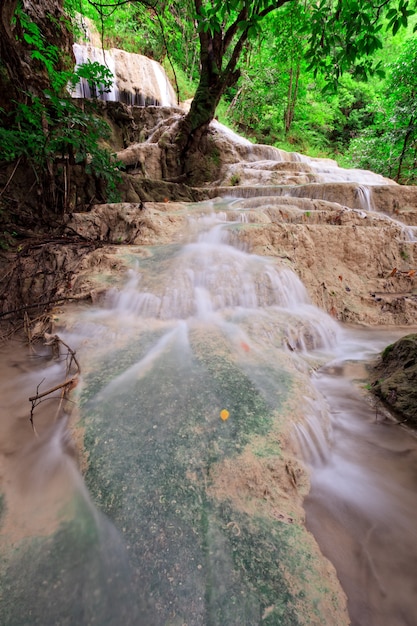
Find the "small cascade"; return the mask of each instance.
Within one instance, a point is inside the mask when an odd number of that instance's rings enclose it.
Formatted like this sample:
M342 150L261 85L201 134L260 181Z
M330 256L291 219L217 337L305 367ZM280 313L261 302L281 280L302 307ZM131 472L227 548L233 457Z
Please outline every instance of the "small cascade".
M407 239L414 240L416 227L412 225L405 225L401 219L396 219L396 214L393 208L396 202L400 202L405 190L400 186L389 186L389 195L386 191L388 186L377 184L364 186L360 184L345 182L337 183L320 183L314 182L306 184L304 182L299 184L268 184L261 186L255 184L230 186L218 186L213 191L213 195L239 199L247 199L262 205L269 201L276 204L276 198L293 198L311 200L319 200L336 205L342 210L351 209L355 210L358 216L364 217L368 214L379 220L386 220L403 230ZM417 200L415 188L408 187L407 192L410 204L414 205ZM251 163L248 171L250 180L254 170ZM262 169L262 178L268 177L268 170ZM271 173L279 173L279 168L274 167ZM234 168L237 173L241 170L240 165ZM289 200L284 200L285 204Z
M234 246L233 225L241 223L238 210L235 222L226 221L227 215L223 210L190 223L191 232L200 229L195 242L186 244L173 258L166 274L158 273L158 281L146 270L147 262L139 262L137 268L130 270L130 277L123 289L114 289L109 292L106 302L108 314L116 312L120 315L167 320L228 319L237 312L240 316L287 317L286 329L282 341L293 350L305 352L314 349L326 349L333 345L338 332L338 325L327 315L311 305L305 287L293 271L284 265L278 265L263 257L251 254Z
M322 402L306 399L305 422L294 424L294 437L301 456L305 462L315 468L322 466L328 462L330 456L332 437L331 428L324 414Z
M177 102L175 94L163 68L159 63L142 55L130 53L114 48L106 50L87 44L74 44L74 52L77 66L89 61L96 62L106 66L111 72L114 79L109 93L101 92L99 87L95 88L84 79L79 82L72 93L75 98L88 98L95 97L107 101L121 101L128 105L141 106L176 106Z
M239 178L238 188L255 186L261 196L266 194L264 187L283 185L302 185L313 183L335 187L343 183L362 186L362 191L357 192L357 208L364 208L364 201L367 193L366 186L382 185L397 186L396 182L370 171L355 169L346 169L338 166L336 161L326 158L311 158L295 152L287 152L276 147L257 144L253 144L216 121L212 121L211 127L215 134L226 165L221 174L221 185L230 184L230 179ZM279 168L275 165L280 162Z
M361 184L357 188L357 193L359 202L362 206L365 211L370 211L374 210L372 195L372 188Z
M322 454L320 429L315 424L311 432L305 433L303 427L297 427L297 439L304 458L313 467L311 492L306 500L307 526L316 536L324 554L332 559L347 595L351 623L363 626L369 624L384 626L412 624L416 621L417 613L414 599L416 546L417 537L413 512L416 506L415 473L417 454L416 438L381 412L369 402L364 401L363 392L355 381L364 375L360 360L378 352L389 342L401 335L401 331L393 332L391 338L376 330L345 330L336 359L318 372L314 378L318 391L326 397L331 415L332 445Z
M406 227L402 227L404 228L405 238L412 243L417 242L417 227L415 226L410 226Z

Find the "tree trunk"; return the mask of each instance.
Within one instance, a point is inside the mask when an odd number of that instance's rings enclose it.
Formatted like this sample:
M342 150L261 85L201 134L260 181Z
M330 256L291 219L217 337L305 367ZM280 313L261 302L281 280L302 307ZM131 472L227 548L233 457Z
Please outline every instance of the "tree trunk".
M220 80L213 79L206 73L202 73L199 84L189 110L183 121L183 131L187 135L182 139L185 143L185 147L189 147L193 141L195 134L197 130L204 131L214 118L216 109L223 92L223 87Z
M49 77L43 64L32 56L33 49L24 39L21 25L15 14L19 0L1 0L0 5L0 106L7 111L13 110L15 106L13 101L21 101L30 93L43 98L45 89L50 87ZM63 0L23 0L22 9L38 27L48 45L56 46L61 53L60 61L55 69L58 71L74 63L72 48L72 36L68 28L63 9Z
M179 153L179 160L182 173L187 173L187 162L189 155L198 149L201 140L214 116L221 97L226 89L236 83L241 73L235 67L240 54L243 43L246 39L247 34L241 35L241 41L235 46L231 58L224 69L222 68L224 57L224 43L221 32L212 34L206 33L200 33L200 80L189 111L181 121L176 143Z
M22 90L27 84L27 80L30 73L30 68L29 63L21 42L16 34L17 24L13 24L13 19L17 5L18 0L3 0L0 7L0 106L8 110L12 104L12 101L18 98L19 90Z
M287 104L284 115L285 135L289 133L294 118L296 102L297 101L299 80L300 72L300 64L298 61L295 73L295 79L294 74L293 66L291 64L290 73L290 81L288 89L287 98Z
M399 159L398 168L397 173L395 178L396 182L399 182L401 176L403 163L406 152L408 145L409 140L413 132L414 128L414 114L409 121L407 129L405 134L401 153Z

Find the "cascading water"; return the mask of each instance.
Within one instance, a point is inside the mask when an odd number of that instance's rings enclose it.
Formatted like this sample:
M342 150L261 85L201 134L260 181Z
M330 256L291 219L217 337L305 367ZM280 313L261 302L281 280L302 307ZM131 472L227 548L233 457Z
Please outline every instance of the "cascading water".
M34 411L35 442L24 402L17 402L19 387L35 392L55 385L65 373L64 366L41 355L34 373L19 375L12 397L5 383L1 445L3 479L1 580L7 592L0 608L0 620L9 626L25 624L99 624L137 626L275 625L283 626L348 624L344 601L328 564L315 552L316 544L305 530L300 503L309 486L294 450L312 467L312 491L306 502L307 522L336 568L348 596L353 626L404 626L417 620L412 600L415 580L408 555L414 560L416 539L411 520L416 503L408 467L397 464L398 454L415 459L415 440L387 422L380 423L338 375L390 340L341 329L334 319L311 304L303 284L284 260L249 254L239 230L259 227L257 208L267 204L263 219L272 221L288 209L295 227L303 220L340 224L349 215L352 231L381 207L381 193L397 185L371 173L338 169L335 163L251 144L227 131L244 163L237 158L224 178L235 172L253 185L218 188L229 200L203 203L190 208L189 230L172 245L128 247L121 253L130 268L124 284L105 285L107 294L101 306L67 308L58 334L77 351L84 379L74 398L81 414L77 429L66 416L55 423L61 407L60 398ZM118 80L103 98L135 104L176 104L164 74L149 60L143 79L137 55L82 46L75 47L78 63L88 58L106 64ZM378 219L394 226L395 236L412 246L415 231L390 216L378 214ZM78 471L68 433L72 428L77 448L87 447L81 458L87 489ZM397 546L397 560L383 559L386 544ZM85 84L78 97L94 96ZM14 372L25 362L13 355ZM399 584L392 585L392 561ZM312 216L310 198L319 203ZM332 365L313 374L325 362ZM272 199L284 197L279 207Z
M80 98L89 98L94 97L106 101L121 101L128 105L143 106L174 106L178 103L175 94L162 66L157 62L142 55L130 53L115 48L107 50L95 47L90 44L74 44L73 48L77 66L90 62L95 62L107 67L113 76L113 82L108 92L100 90L100 86L93 86L85 79L81 79L72 92L73 97Z
M417 557L417 532L415 528L417 439L408 431L389 419L381 406L365 403L359 387L352 382L365 376L356 362L362 358L369 358L387 344L388 336L380 331L347 331L346 337L333 361L319 371L315 378L317 388L330 404L333 445L321 456L307 453L306 457L313 466L311 491L306 500L307 525L317 537L324 554L330 556L337 569L342 584L348 595L349 614L353 626L405 626L416 622L417 612L414 600L415 582L415 564ZM390 337L394 340L405 334L399 330Z
M241 245L240 228L252 228L249 217L257 202L231 199L195 205L189 212L189 228L180 241L164 246L126 248L124 253L131 268L122 286L115 284L100 307L68 310L60 336L76 350L84 372L78 400L88 452L86 482L99 514L79 477L66 440L66 423L45 427L34 412L39 441L22 450L5 472L10 488L5 494L8 505L3 532L6 541L12 533L21 547L18 558L11 554L0 575L10 591L3 610L7 624L21 624L30 610L35 623L59 624L67 614L71 623L144 624L261 624L300 624L347 623L342 600L330 589L320 591L324 574L315 562L295 504L300 475L289 441L312 467L312 491L307 501L307 521L336 567L348 595L353 624L404 624L415 615L413 605L389 585L390 570L379 558L380 528L388 541L400 545L398 567L402 567L416 537L402 518L415 504L407 484L399 490L386 479L375 481L375 473L385 469L380 455L375 466L351 458L356 444L345 445L351 429L366 441L359 446L369 453L380 439L381 425L370 418L352 418L341 398L349 395L349 406L356 405L351 392L327 382L344 367L364 358L388 339L375 343L369 333L342 329L332 318L312 305L301 282L284 261L251 254ZM54 385L63 367L53 361L46 369L41 358L38 371L23 383L39 389ZM354 547L357 559L338 558L335 544L349 550L358 527L365 538ZM414 451L415 441L396 439L389 449ZM41 569L46 586L39 595L31 562ZM39 522L36 507L40 487L45 502ZM312 369L334 360L332 366L310 379ZM364 607L364 579L373 598ZM344 510L348 509L354 528L351 536ZM408 590L413 574L401 574ZM25 416L22 405L9 411ZM390 511L394 499L401 518ZM406 617L393 618L401 609ZM357 570L363 578L354 583ZM389 497L380 490L388 485Z
M190 217L190 242L128 252L131 266L126 284L110 291L102 307L75 311L59 335L75 349L85 372L79 403L89 452L86 482L95 502L114 524L115 528L97 513L77 479L71 479L73 497L58 506L50 532L59 529L37 549L29 542L3 576L6 584L15 581L5 609L17 625L30 606L36 624L61 623L57 606L61 602L72 623L89 624L96 610L102 623L153 624L258 624L268 615L270 623L302 624L313 609L318 613L309 623L318 624L332 619L327 596L339 607L340 623L346 623L342 600L335 590L319 591L323 573L315 559L310 537L302 531L296 501L297 464L280 446L293 436L281 418L289 409L303 421L304 408L321 402L308 380L307 354L327 352L340 333L338 325L326 314L311 305L300 279L283 264L252 254L232 245L235 230L241 227L240 211L224 202L200 205L201 214ZM38 598L30 576L17 577L17 567L26 568L31 560L41 561L46 591ZM286 408L293 386L298 386L297 402ZM60 556L55 564L47 555L59 546ZM86 549L91 567L79 561L81 551ZM47 605L54 602L53 621L48 621ZM74 610L68 606L73 588L76 597ZM103 552L103 541L111 542L111 550ZM50 439L46 432L44 446L48 451ZM233 489L231 479L242 484Z

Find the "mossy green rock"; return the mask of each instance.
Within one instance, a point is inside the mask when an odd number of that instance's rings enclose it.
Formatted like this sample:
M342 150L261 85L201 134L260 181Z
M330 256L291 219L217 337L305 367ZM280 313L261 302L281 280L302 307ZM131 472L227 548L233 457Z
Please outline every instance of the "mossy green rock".
M271 449L258 467L283 468L283 475L271 475L271 486L286 479L291 497L298 498L286 474L279 438L280 417L295 383L292 372L281 362L271 363L265 354L244 356L239 362L222 333L206 325L190 329L188 339L180 329L170 335L161 352L150 365L146 356L149 339L144 334L138 342L133 341L116 355L113 351L91 369L81 401L86 447L89 453L89 466L86 481L94 500L123 536L136 583L152 606L151 626L202 625L241 625L308 626L326 623L329 613L345 623L343 602L322 568L313 540L297 516L269 514L264 511L268 498L262 490L255 498L246 484L264 479L263 475L245 474L241 480L241 489L247 491L236 500L231 480L245 465L245 458L257 459L257 450ZM223 421L220 417L221 409L227 409L231 416ZM226 495L219 484L229 490ZM291 499L287 495L281 506Z
M410 334L390 345L382 352L380 359L373 369L371 389L386 405L411 426L417 427L417 334Z

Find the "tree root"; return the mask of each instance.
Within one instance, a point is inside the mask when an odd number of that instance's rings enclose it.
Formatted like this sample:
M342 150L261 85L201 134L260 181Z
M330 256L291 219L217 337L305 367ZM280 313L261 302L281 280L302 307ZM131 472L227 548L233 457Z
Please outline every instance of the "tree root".
M39 388L43 381L40 382L37 388L37 393L33 396L29 397L29 402L31 402L30 421L35 434L37 435L34 423L34 412L36 407L47 397L59 390L61 390L59 405L56 413L55 422L61 412L63 402L67 400L70 391L76 387L78 383L81 370L80 365L76 357L76 353L57 335L49 335L45 332L46 345L51 347L52 353L56 359L61 356L61 345L67 350L66 356L67 362L65 377L63 382L52 387L43 392L39 392ZM71 372L75 367L75 372Z

